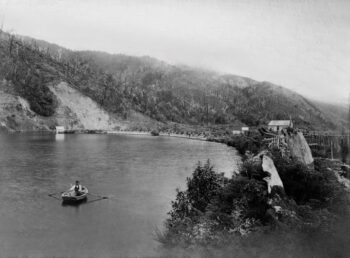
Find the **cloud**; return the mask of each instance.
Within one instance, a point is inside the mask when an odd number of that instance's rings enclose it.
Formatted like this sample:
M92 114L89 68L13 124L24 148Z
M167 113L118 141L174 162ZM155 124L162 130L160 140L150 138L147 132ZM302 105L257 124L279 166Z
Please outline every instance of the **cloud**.
M247 0L245 1L173 0L100 1L96 0L61 0L47 1L43 0L25 1L16 0L8 1L0 0L0 15L4 20L5 28L14 30L14 32L46 40L74 49L89 49L134 55L149 55L173 63L182 63L250 77L254 79L270 81L295 90L308 96L320 99L337 101L348 95L350 83L350 45L350 19L346 11L350 9L350 2L346 1L305 0L293 1L262 0L258 1Z

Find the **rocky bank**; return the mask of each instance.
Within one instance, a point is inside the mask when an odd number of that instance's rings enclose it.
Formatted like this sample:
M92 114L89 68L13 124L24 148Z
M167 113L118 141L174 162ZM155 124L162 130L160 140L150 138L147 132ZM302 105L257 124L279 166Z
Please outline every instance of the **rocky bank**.
M94 101L69 85L67 82L61 82L49 85L49 89L53 92L57 99L58 103L55 114L50 117L41 116L32 111L27 100L19 96L13 89L12 85L4 80L0 84L0 130L12 132L39 131L50 131L54 129L56 125L64 126L66 129L73 130L126 130L131 128L136 125L143 125L146 127L155 125L154 121L136 112L131 112L128 120L123 119L117 115L107 112Z

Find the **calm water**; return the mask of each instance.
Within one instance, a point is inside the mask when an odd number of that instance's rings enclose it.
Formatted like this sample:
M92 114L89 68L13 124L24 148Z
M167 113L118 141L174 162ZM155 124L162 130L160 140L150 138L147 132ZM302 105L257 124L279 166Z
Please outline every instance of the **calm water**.
M139 257L156 255L157 242L153 239L155 227L161 228L170 208L170 202L175 198L175 188L185 189L186 177L191 174L197 161L205 162L208 158L214 163L217 170L229 174L235 169L238 158L234 149L219 144L192 140L164 137L112 135L58 135L27 135L20 134L16 135L0 135L0 257L16 256L21 257L64 257L68 256L79 257ZM49 197L48 194L64 190L77 179L86 185L91 193L109 196L106 200L96 201L90 196L88 202L77 206L63 206L60 200Z

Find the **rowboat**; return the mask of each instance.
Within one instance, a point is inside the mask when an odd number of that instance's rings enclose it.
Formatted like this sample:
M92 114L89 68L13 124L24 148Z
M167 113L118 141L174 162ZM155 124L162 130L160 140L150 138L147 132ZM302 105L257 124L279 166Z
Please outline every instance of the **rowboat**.
M72 187L61 195L62 198L64 202L76 202L81 201L86 199L88 194L88 189L82 185L80 190L78 193L74 190L74 186Z

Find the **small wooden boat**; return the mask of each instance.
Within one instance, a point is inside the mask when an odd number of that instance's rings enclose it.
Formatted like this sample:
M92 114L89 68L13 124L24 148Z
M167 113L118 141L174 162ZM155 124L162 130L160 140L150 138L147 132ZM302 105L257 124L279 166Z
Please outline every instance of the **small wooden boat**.
M88 194L88 189L82 185L80 190L78 193L74 190L74 186L72 186L69 190L63 193L62 194L61 196L64 202L76 202L81 201L86 199Z

